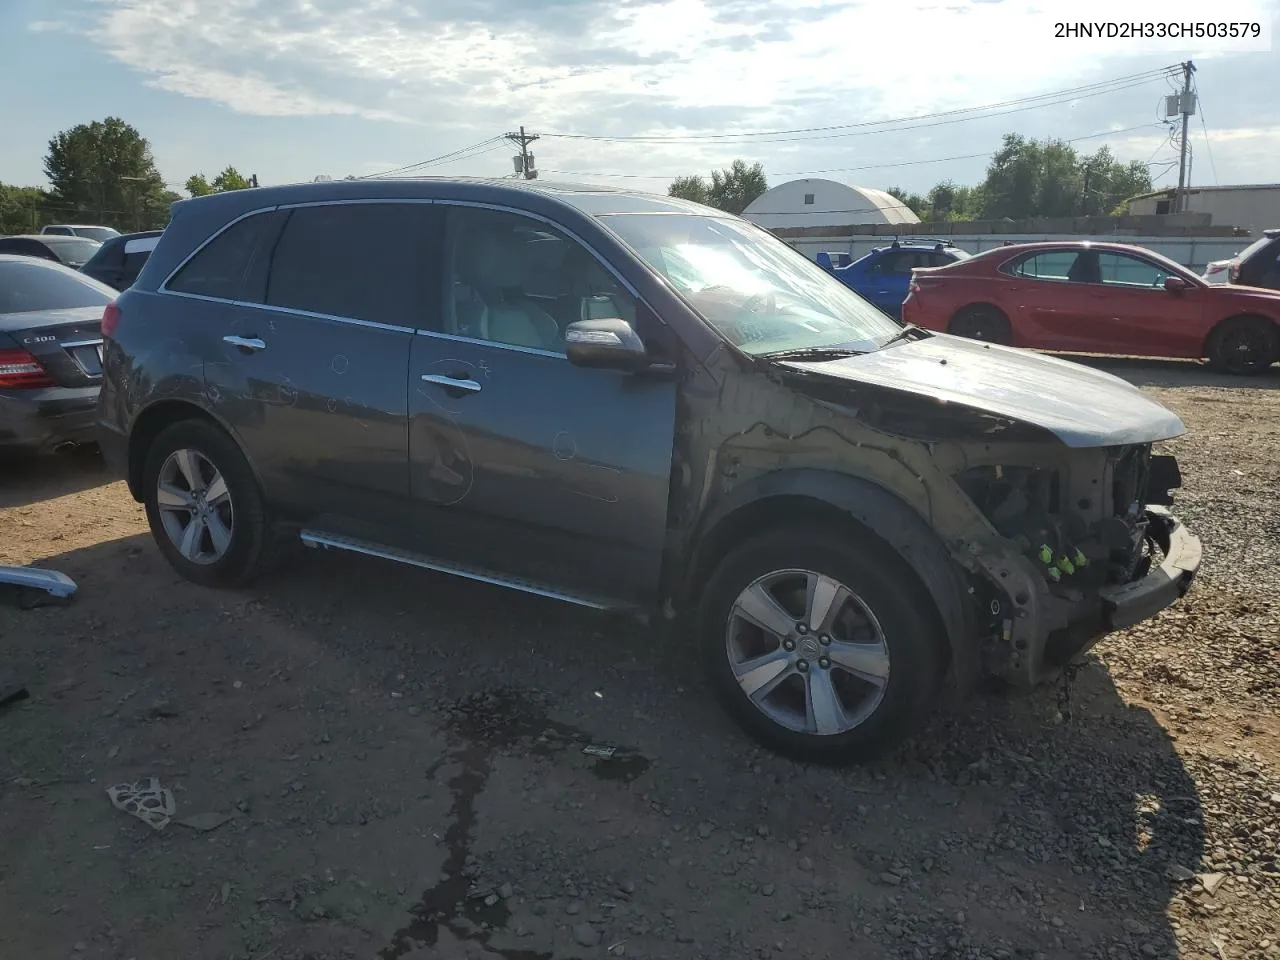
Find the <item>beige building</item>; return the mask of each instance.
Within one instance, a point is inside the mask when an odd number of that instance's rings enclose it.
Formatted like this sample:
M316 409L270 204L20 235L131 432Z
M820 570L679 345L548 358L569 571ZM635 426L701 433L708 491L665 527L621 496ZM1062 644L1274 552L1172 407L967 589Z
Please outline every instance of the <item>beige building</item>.
M1280 183L1247 185L1196 187L1187 190L1185 213L1210 213L1213 226L1233 226L1247 229L1253 237L1259 236L1262 230L1280 227ZM1176 191L1172 188L1131 198L1128 205L1129 213L1135 215L1171 213Z

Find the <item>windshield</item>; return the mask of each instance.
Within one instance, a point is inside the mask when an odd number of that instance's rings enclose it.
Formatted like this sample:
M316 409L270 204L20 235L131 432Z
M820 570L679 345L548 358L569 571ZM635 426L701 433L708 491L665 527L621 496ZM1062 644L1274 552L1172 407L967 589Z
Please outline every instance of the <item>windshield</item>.
M120 235L118 231L107 227L97 227L87 226L74 228L77 236L87 238L95 241L102 242Z
M0 314L87 307L104 307L116 297L116 291L95 280L52 263L31 258L27 260L0 260Z
M1270 238L1263 236L1254 242L1233 258L1238 261L1244 261L1265 247L1272 242Z
M820 348L843 348L869 352L900 331L900 326L835 278L765 230L741 221L688 214L621 214L601 217L647 264L670 281L702 317L735 346L752 355Z
M75 267L79 267L86 263L101 246L101 242L79 237L43 236L41 240L62 262Z

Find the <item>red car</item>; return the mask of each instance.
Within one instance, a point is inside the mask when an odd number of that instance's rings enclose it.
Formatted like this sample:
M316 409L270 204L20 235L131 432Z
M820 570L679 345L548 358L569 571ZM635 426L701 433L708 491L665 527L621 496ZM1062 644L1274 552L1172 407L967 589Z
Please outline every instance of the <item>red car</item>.
M1006 245L945 266L915 269L902 310L903 321L924 328L992 342L1052 351L1180 358L1207 358L1214 368L1237 374L1257 374L1280 358L1280 291L1239 286L1211 285L1174 261L1143 248L1125 244L1072 241Z

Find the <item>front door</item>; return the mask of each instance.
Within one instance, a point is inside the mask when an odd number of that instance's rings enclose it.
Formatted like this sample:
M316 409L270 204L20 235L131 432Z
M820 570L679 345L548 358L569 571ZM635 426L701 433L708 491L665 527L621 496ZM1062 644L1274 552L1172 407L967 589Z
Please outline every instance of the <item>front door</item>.
M443 296L434 327L415 336L410 367L409 430L410 482L423 543L436 557L497 575L607 600L650 600L658 583L665 535L675 417L675 384L611 371L583 369L568 363L563 346L564 327L578 319L619 314L656 339L633 298L584 247L546 223L516 214L455 205L449 209L444 253Z
M1164 282L1171 274L1163 267L1141 257L1113 252L1098 252L1099 274L1089 288L1089 309L1081 323L1081 337L1091 344L1091 351L1126 355L1200 357L1202 350L1202 325L1197 322L1205 304L1199 287L1176 293L1164 290Z
M415 321L423 309L421 280L429 230L429 207L421 204L353 204L305 206L271 215L285 218L276 241L255 262L269 261L258 288L218 308L220 323L209 344L205 378L209 401L237 431L260 474L269 498L286 507L301 521L325 531L387 542L404 529L408 510L408 369Z

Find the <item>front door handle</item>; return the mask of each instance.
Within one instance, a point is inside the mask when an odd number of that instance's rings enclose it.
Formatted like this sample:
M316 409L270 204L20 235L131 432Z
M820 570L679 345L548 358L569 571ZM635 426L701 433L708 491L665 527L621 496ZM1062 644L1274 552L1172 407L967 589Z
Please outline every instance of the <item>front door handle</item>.
M223 342L241 349L248 352L257 352L265 349L266 345L264 341L255 337L246 338L233 335L229 335L222 338Z
M441 375L422 375L421 379L425 382L436 384L452 390L459 390L469 392L479 392L482 388L481 384L471 379L465 378L458 379Z

